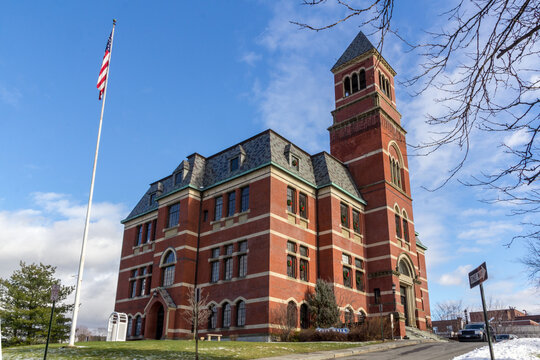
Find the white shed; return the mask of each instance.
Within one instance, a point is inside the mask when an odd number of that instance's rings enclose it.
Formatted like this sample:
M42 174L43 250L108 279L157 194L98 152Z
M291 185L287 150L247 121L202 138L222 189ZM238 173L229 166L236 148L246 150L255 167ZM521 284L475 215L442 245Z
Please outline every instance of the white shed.
M127 330L128 318L127 314L123 313L113 312L109 318L108 324L107 341L126 341L126 334Z

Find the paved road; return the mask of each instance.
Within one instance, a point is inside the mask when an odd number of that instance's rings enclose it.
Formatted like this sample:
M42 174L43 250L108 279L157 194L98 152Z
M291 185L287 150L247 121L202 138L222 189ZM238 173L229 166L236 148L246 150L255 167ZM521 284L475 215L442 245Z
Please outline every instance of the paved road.
M487 345L487 343L473 343L446 342L444 343L427 343L416 345L403 347L395 349L391 349L379 352L374 352L343 358L342 359L358 360L362 359L377 360L393 360L397 359L404 360L450 360L455 357L473 350L474 349Z

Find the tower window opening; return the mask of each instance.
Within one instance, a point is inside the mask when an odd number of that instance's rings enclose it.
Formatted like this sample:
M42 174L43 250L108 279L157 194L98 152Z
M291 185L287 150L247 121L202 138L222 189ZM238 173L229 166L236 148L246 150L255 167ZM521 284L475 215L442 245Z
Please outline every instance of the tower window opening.
M366 87L366 78L365 71L363 68L359 73L359 85L360 89L365 89Z
M346 77L344 81L344 89L345 97L347 97L351 95L351 85L350 78L348 77Z
M359 90L358 85L358 76L355 72L352 76L352 93L354 93L358 91Z

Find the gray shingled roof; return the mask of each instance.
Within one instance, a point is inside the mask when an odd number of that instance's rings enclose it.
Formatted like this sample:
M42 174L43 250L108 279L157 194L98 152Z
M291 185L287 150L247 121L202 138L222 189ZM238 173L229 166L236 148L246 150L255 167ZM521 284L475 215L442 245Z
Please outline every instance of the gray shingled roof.
M261 167L272 164L285 170L316 188L334 185L344 190L361 201L365 202L357 188L346 166L328 153L323 152L312 156L270 129L255 136L210 157L206 158L196 153L191 155L178 166L171 175L153 183L125 220L131 219L157 209L158 205L156 199L187 187L191 187L204 190ZM237 156L241 158L239 169L230 172L230 160ZM291 155L299 159L299 169L292 167L289 160Z
M375 48L361 30L332 68L332 72L336 68L344 64L365 53L370 50Z

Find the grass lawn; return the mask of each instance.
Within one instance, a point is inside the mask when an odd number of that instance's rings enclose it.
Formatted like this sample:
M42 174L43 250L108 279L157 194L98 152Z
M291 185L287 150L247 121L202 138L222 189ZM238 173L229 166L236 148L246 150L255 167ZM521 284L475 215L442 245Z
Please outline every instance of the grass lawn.
M78 343L79 348L63 348L61 344L50 344L47 359L53 360L58 359L100 359L104 360L167 359L195 359L195 342L186 340L159 341L155 340L145 340L143 341L119 342L92 342ZM230 341L222 342L214 341L210 342L199 342L199 358L207 360L240 359L253 359L297 353L301 353L364 346L376 342L352 343L325 342L309 343L269 343ZM7 348L3 348L3 360L43 359L45 345Z

